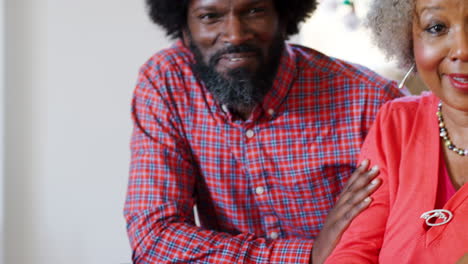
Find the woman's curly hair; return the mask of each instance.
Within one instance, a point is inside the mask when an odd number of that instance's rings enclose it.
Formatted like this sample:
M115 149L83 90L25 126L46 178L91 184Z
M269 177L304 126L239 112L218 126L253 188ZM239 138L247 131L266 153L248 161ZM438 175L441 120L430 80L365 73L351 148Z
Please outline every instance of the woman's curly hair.
M148 10L151 20L165 29L167 35L172 38L181 37L183 31L187 26L187 11L189 0L146 0ZM316 8L317 4L316 0L311 1L309 0L273 0L280 19L284 24L286 28L286 33L288 37L299 32L299 23L305 21Z
M371 30L372 39L376 44L385 54L388 59L395 59L399 66L407 68L414 63L413 49L412 26L414 14L415 2L414 0L373 0L370 5L365 25Z

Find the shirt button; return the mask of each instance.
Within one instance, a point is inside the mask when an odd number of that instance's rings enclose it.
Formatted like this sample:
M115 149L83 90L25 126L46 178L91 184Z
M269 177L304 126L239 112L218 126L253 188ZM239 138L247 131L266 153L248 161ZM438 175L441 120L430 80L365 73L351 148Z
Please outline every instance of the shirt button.
M250 139L250 138L254 137L254 131L250 129L246 131L246 137Z
M265 189L262 187L257 187L255 190L256 194L261 195L265 192Z
M270 108L271 109L267 109L269 110L267 111L270 116L273 116L275 112L274 111L274 110Z
M280 235L276 232L271 232L270 234L270 238L273 239L277 239L279 236Z

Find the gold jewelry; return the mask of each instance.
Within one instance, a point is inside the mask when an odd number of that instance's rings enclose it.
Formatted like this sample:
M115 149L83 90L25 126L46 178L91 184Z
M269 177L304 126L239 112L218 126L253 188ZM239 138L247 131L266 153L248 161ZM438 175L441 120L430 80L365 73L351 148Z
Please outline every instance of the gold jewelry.
M439 126L440 136L443 140L445 145L448 149L453 151L461 156L468 156L468 150L466 149L460 148L455 146L451 141L449 137L448 132L443 121L442 110L441 112L442 102L439 102L438 107L436 114L438 118L438 122Z

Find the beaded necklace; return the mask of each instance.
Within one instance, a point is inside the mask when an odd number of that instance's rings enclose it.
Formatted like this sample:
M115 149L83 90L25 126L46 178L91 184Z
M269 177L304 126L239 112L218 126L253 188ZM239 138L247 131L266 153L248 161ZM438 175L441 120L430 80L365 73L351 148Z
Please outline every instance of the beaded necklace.
M452 143L449 137L448 132L443 121L442 111L441 110L442 106L442 102L439 102L438 107L436 114L438 118L439 129L440 131L440 136L443 140L445 145L448 149L453 151L461 156L468 156L468 149L465 149L457 147Z

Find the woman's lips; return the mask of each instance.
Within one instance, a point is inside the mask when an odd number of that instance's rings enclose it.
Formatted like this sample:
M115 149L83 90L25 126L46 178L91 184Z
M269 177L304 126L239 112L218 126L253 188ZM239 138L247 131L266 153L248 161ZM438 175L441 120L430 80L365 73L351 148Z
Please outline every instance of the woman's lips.
M449 74L448 76L450 81L454 88L464 91L464 92L468 92L468 74Z

